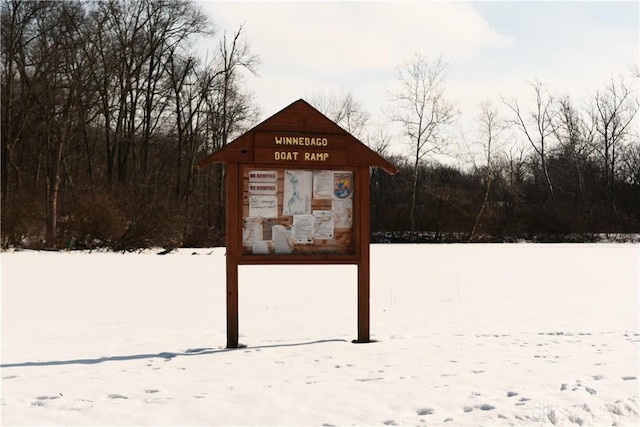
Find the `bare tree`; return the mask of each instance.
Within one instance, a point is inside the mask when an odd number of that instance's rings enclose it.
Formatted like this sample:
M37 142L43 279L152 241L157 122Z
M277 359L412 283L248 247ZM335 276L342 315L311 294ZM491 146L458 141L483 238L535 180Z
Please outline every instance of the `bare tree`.
M98 47L99 65L94 74L96 85L99 89L102 102L101 114L104 125L108 179L111 183L116 179L123 186L129 179L148 178L150 142L153 134L167 117L171 94L165 65L170 55L179 52L183 53L192 37L211 33L211 25L206 15L194 4L185 0L158 1L148 0L109 1L96 3L92 16L97 30L95 43Z
M225 32L219 44L218 55L219 64L216 72L219 76L218 81L218 98L220 109L217 119L217 125L213 128L218 130L220 146L226 145L229 141L229 137L234 134L241 122L240 118L244 112L245 105L239 102L241 98L238 92L238 85L241 79L241 71L245 70L256 75L261 61L258 55L252 53L249 43L243 36L244 26L240 26L229 41Z
M217 55L210 67L209 72L213 78L213 90L208 92L206 103L208 110L208 126L211 143L209 149L218 150L227 144L231 138L247 128L257 120L259 112L251 103L252 94L243 91L241 85L244 70L256 75L261 62L260 57L252 52L249 44L243 35L244 27L240 27L229 40L225 32L218 46ZM215 206L208 222L214 222L216 227L220 230L224 230L225 183L225 165L214 165L207 174L213 178L207 185L217 197L212 201Z
M370 115L363 108L361 103L355 98L351 92L343 92L337 95L321 93L312 97L311 102L316 108L352 135L361 140L367 140L366 130Z
M630 132L630 127L640 107L637 96L628 83L621 78L616 82L613 78L605 89L596 93L591 114L597 136L595 140L595 149L602 162L604 175L604 179L608 194L609 216L609 227L613 230L616 213L615 194L615 187L616 175L620 160L620 153Z
M484 181L485 191L482 203L478 212L473 226L468 238L468 242L472 241L482 217L488 203L491 190L494 179L494 152L496 148L497 140L505 128L504 123L499 120L497 108L489 101L484 101L481 105L481 111L478 117L480 127L481 141L484 151L484 158L486 162Z
M84 19L84 11L80 3L62 2L64 3L50 3L36 15L37 36L31 55L35 72L25 75L32 91L39 95L36 110L38 125L35 136L39 144L46 185L46 241L49 246L55 246L57 237L58 203L65 149L75 137L81 116L81 100L87 81L87 58L81 54L85 42L84 35L80 30L80 26Z
M177 138L175 180L175 194L178 200L183 206L185 226L184 225L183 239L188 237L190 232L192 180L193 180L196 157L205 146L207 117L207 113L204 107L209 93L214 90L215 75L213 75L207 70L198 67L198 61L193 57L181 58L171 53L166 65L173 93L174 115L176 123Z
M592 143L594 135L594 128L584 118L581 113L573 104L570 98L567 96L557 101L557 113L555 117L554 130L554 134L558 141L560 148L569 162L571 171L567 171L574 175L577 189L576 203L584 205L585 201L585 182L584 171L585 165L589 158L592 150Z
M527 194L526 184L528 180L527 171L527 161L524 148L521 144L516 143L507 148L493 156L494 168L495 173L494 178L494 188L496 187L495 183L499 182L502 190L500 196L502 208L502 213L512 220L510 224L513 233L519 233L523 231L518 228L518 212L520 211Z
M622 154L622 163L621 168L624 181L640 188L640 141L636 141L636 142L627 146Z
M390 118L403 126L405 135L408 139L411 147L413 163L413 180L410 213L411 237L415 239L416 227L416 212L420 165L427 154L442 151L447 142L445 135L445 130L455 119L458 113L454 104L446 100L444 95L445 83L450 67L442 56L432 60L427 59L417 52L413 57L396 67L396 78L399 85L397 89L392 95L392 100L395 105L395 109Z
M533 108L528 114L522 111L517 100L506 101L503 99L504 104L516 115L512 122L525 136L527 140L540 160L540 164L544 177L549 195L553 203L555 203L555 191L548 170L547 159L550 149L551 137L554 131L553 123L555 114L553 97L543 83L539 81L535 81L529 84L535 93L535 100Z
M16 158L16 152L20 142L24 142L25 136L31 127L31 115L37 104L37 97L30 89L29 85L30 77L29 70L33 64L29 57L33 45L36 39L35 28L36 17L41 9L47 7L45 3L26 2L14 0L1 3L0 42L0 49L2 61L0 92L1 135L2 153L0 157L2 174L2 201L6 204L9 199L10 190L15 189L16 193L20 192L22 183L22 172ZM13 189L10 182L14 182Z
M167 74L167 61L172 60L179 54L186 57L190 56L186 53L187 41L192 36L203 34L213 34L212 26L205 14L191 2L184 0L176 0L169 2L145 1L144 32L147 38L148 52L148 60L145 66L141 89L144 93L141 141L142 175L146 178L150 142L152 133L163 117L163 107L168 105L168 100L162 84L167 78L172 79Z

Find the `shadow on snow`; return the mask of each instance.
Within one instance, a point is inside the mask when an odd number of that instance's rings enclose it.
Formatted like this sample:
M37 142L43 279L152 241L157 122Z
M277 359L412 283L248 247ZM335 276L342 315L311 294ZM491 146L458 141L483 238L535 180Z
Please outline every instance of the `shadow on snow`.
M233 348L199 348L189 349L184 352L166 352L119 356L112 356L89 359L80 359L49 361L44 361L0 364L0 368L29 367L35 367L52 366L82 364L87 365L109 362L137 360L144 359L161 358L165 360L170 360L177 357L189 356L206 355L240 350L244 349L246 350L302 346L334 342L349 342L343 339L328 339L326 340L319 340L307 342L262 345L260 346Z

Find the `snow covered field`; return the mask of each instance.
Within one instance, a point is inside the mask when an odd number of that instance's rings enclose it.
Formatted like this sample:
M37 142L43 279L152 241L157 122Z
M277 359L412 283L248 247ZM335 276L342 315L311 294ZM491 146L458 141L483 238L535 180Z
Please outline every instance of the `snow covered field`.
M162 256L154 254L2 252L1 420L3 425L412 425L639 425L640 332L639 320L640 245L631 244L553 245L540 244L476 245L372 245L371 298L371 332L374 344L352 344L356 331L356 266L240 266L240 340L248 348L226 350L224 248L183 250Z

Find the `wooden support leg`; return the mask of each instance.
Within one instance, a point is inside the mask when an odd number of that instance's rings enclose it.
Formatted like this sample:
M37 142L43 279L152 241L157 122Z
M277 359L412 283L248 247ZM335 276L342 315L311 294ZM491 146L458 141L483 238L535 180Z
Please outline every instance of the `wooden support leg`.
M370 342L370 294L369 271L368 259L365 265L364 261L358 267L358 338L353 342L358 343L366 343Z
M226 171L226 192L227 196L226 213L226 291L227 313L227 348L238 348L239 344L238 340L239 336L238 307L238 256L241 244L240 235L241 226L238 213L240 208L239 201L241 194L239 190L239 169L238 164L228 164Z
M358 339L353 342L360 343L366 343L371 342L370 337L370 242L369 234L370 232L370 203L369 199L370 195L370 186L369 167L360 167L357 172L356 179L359 203L357 217L360 236L359 243L360 261L358 264Z
M238 266L234 263L227 263L227 282L226 286L227 316L227 348L239 348L239 331L238 308Z

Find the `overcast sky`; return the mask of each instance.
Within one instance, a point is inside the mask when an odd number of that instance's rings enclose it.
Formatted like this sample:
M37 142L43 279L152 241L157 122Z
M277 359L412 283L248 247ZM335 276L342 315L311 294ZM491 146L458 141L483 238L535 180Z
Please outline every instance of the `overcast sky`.
M303 1L273 2L225 2L203 1L202 6L215 23L219 34L226 30L230 35L244 22L246 37L252 49L262 60L259 77L246 80L266 118L300 98L308 100L319 93L336 94L347 91L360 101L376 123L383 120L381 110L389 106L389 92L395 83L394 68L417 52L432 59L442 53L451 66L446 88L448 97L457 103L465 123L471 123L479 111L479 103L486 98L498 100L500 95L521 99L529 94L526 82L536 79L548 84L552 91L569 94L578 102L606 86L611 77L623 74L629 76L633 67L637 68L640 54L640 1L618 2L554 1L515 2L374 1L311 2Z

